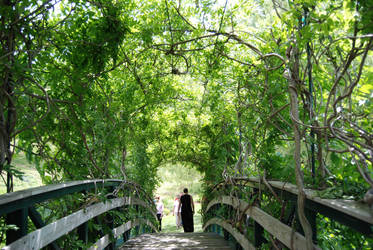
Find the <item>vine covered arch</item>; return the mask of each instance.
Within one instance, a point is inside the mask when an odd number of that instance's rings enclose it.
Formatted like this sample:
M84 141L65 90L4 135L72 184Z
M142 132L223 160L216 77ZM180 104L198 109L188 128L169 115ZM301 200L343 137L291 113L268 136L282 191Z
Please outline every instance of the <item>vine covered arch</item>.
M0 171L9 193L13 190L13 179L22 175L12 163L13 155L22 151L34 162L45 183L49 183L87 178L124 178L144 184L144 189L151 193L157 183L156 171L158 166L167 161L178 161L192 164L205 175L206 195L210 186L221 181L229 182L233 177L252 176L296 184L299 192L298 199L299 220L305 233L309 248L311 248L312 231L303 211L305 196L304 187L317 189L319 197L363 200L371 205L372 171L372 112L373 70L372 49L373 45L372 2L364 0L348 1L343 0L322 2L311 0L287 1L208 1L149 1L125 0L101 1L57 0L31 1L2 1L0 17L1 66Z

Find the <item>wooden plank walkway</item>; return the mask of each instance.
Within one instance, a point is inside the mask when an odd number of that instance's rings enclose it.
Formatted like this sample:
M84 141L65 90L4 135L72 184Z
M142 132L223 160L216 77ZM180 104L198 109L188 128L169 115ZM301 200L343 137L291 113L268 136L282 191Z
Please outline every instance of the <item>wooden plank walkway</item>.
M229 245L228 241L225 241L223 237L215 233L163 233L159 234L143 234L128 241L120 248L121 250L128 249L168 249L166 250L175 249L190 249L195 250L199 249L210 250L214 249L217 250L232 250L233 248Z

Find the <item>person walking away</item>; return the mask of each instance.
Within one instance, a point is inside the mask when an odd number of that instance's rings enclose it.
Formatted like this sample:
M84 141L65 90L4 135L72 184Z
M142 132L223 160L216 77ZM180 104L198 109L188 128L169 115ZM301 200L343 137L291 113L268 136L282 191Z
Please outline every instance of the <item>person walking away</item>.
M181 210L179 209L180 199L180 195L176 195L174 202L173 216L175 216L176 224L178 230L181 226L181 217L180 212Z
M159 231L161 231L161 223L163 215L164 206L162 201L161 200L159 196L155 199L157 199L156 205L157 213L157 218L159 222Z
M188 189L186 188L183 190L184 194L180 197L179 211L181 207L181 217L184 230L184 232L194 232L194 225L193 216L195 212L195 209L193 200L192 196L188 194Z

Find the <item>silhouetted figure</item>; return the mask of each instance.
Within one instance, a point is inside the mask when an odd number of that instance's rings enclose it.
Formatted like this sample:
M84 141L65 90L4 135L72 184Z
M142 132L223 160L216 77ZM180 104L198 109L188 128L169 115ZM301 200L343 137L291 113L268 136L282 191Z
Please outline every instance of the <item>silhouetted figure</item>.
M186 188L183 190L184 194L180 197L179 211L181 206L181 213L182 223L184 230L184 232L194 232L194 226L193 215L195 211L194 203L193 200L192 196L188 194L188 189Z

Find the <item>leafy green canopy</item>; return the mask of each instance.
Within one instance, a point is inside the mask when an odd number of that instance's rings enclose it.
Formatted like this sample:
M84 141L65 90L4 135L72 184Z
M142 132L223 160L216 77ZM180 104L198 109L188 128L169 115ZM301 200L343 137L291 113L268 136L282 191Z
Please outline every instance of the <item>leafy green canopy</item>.
M157 184L157 168L163 164L176 163L193 166L203 174L206 194L210 186L218 182L229 181L230 177L253 176L296 183L299 190L297 211L310 249L312 234L303 211L304 197L303 186L320 189L320 196L327 198L361 199L368 188L373 187L372 174L373 150L372 135L373 56L372 2L367 0L340 0L326 1L304 0L285 1L277 0L236 0L224 1L202 0L157 0L151 1L129 0L36 0L15 1L5 0L0 2L0 76L1 80L0 103L0 173L10 193L14 178L22 176L12 164L12 155L21 150L35 163L45 183L92 178L119 178L138 182L149 193L153 192ZM340 230L345 246L361 247L368 242L340 227L327 228L319 237L324 238L332 237L328 231Z
M91 1L66 0L30 1L3 1L1 5L0 57L2 89L1 96L1 151L0 172L12 174L11 159L14 151L25 151L29 158L38 164L38 169L46 183L64 180L91 178L128 178L143 184L150 193L157 183L157 167L168 162L179 162L194 166L205 175L205 183L215 183L224 180L229 176L258 175L295 183L297 168L304 173L304 184L322 187L330 197L341 196L359 199L372 182L372 129L371 120L373 80L371 5L370 1L219 1L137 1L133 0ZM11 185L11 178L4 181ZM296 99L290 99L293 92Z

